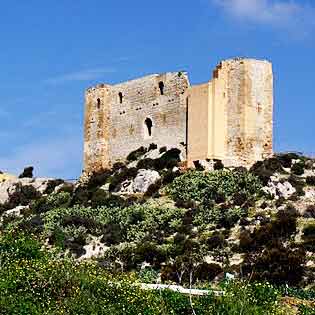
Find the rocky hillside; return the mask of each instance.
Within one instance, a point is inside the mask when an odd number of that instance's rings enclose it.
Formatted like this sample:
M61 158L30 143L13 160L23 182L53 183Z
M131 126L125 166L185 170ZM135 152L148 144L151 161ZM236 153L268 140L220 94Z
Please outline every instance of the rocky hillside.
M205 283L215 285L228 276L235 279L255 281L267 281L274 285L314 289L315 275L315 160L295 154L279 154L262 162L258 162L249 170L242 168L226 169L220 161L211 162L203 161L196 162L196 169L190 170L185 169L179 150L152 146L131 152L124 163L116 163L112 169L95 174L84 174L75 185L58 179L32 178L29 173L16 178L8 178L0 184L1 235L19 231L25 235L33 235L48 252L59 250L58 257L70 257L78 262L93 261L103 270L111 274L136 274L144 282L174 283L183 285L204 286Z

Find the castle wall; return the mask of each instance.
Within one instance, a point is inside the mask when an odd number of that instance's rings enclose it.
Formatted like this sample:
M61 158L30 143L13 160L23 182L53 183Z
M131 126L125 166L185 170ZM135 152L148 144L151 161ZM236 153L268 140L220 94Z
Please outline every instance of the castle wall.
M130 152L137 149L141 146L148 147L152 142L161 147L165 146L169 148L177 147L181 149L184 158L186 158L186 100L184 94L189 85L187 73L177 72L158 75L153 75L115 85L109 86L105 95L100 88L91 90L87 99L86 121L88 121L86 128L86 156L85 169L89 171L99 169L99 165L110 167L114 162L125 159ZM102 107L101 111L96 110L98 97L101 97ZM103 132L96 133L95 130L103 129ZM152 125L149 132L148 123ZM94 158L87 158L94 154Z
M272 153L273 109L273 78L271 62L249 59L232 59L221 62L213 72L213 79L207 83L191 87L186 73L178 72L152 75L115 85L100 85L86 90L84 161L86 171L94 171L110 167L116 161L124 160L130 152L142 146L147 147L152 143L156 144L160 147L172 148L176 147L181 149L183 157L191 167L194 160L219 159L227 166L250 166L256 161L265 158Z
M251 166L256 160L261 160L272 153L272 142L273 92L273 79L271 62L248 59L231 59L220 63L214 71L212 80L206 84L189 88L187 92L189 96L188 121L188 164L192 165L194 160L217 159L222 160L226 166Z
M102 84L94 88L91 88L86 91L85 98L84 136L84 165L86 170L100 170L108 167L110 163L110 153L109 136L110 132L109 128L110 124L110 108L109 104L110 86Z
M220 79L218 76L218 71L220 68L220 64L213 74L213 79L210 83L211 93L211 98L209 101L209 106L211 115L209 117L209 128L210 132L208 146L208 159L215 159L224 160L226 153L226 146L227 124L226 110L227 98L226 88L227 82L227 77L220 73Z
M250 59L235 59L222 62L222 68L219 73L223 78L228 77L226 89L227 97L226 112L227 122L226 131L227 129L226 145L225 164L235 166L239 165L248 166L252 164L257 160L261 160L272 153L272 123L273 101L273 89L272 84L273 80L272 67L269 62Z
M205 83L205 84L194 86L188 89L186 93L188 109L188 140L187 153L191 162L198 160L204 159L208 154L208 147L209 127L208 119L210 92L209 83Z

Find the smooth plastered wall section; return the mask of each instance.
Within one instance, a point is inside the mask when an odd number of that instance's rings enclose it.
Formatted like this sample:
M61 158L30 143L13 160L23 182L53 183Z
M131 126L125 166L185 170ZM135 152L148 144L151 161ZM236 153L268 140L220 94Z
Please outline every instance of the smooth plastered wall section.
M186 96L188 100L188 158L191 163L196 160L205 159L208 153L208 147L209 125L208 117L209 105L209 82L201 85L191 87L187 92Z

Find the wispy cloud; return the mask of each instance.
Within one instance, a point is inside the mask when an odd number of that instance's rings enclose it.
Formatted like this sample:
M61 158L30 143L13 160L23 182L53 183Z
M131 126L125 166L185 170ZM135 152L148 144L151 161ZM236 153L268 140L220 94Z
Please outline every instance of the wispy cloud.
M52 84L57 84L64 83L70 81L85 81L94 80L99 78L108 73L113 73L117 71L113 68L103 68L99 67L101 68L90 69L69 73L64 74L54 77L45 80L45 83Z
M287 0L210 0L216 5L222 9L231 16L239 20L262 24L270 25L275 27L288 28L299 28L299 31L307 32L308 31L315 26L315 7L305 3L301 3L301 1Z

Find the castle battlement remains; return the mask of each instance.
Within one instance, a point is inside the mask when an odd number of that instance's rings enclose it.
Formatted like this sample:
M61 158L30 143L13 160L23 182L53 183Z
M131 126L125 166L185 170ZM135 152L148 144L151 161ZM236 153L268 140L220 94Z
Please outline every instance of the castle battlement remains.
M272 154L273 112L273 76L271 63L267 61L237 58L221 62L214 71L212 80L203 84L191 86L186 72L176 72L161 74L156 74L114 85L100 84L86 90L85 101L84 144L84 167L86 171L97 171L109 167L117 161L124 160L129 153L141 146L147 147L153 142L160 147L179 148L190 167L195 160L218 159L222 160L225 166L248 166Z

